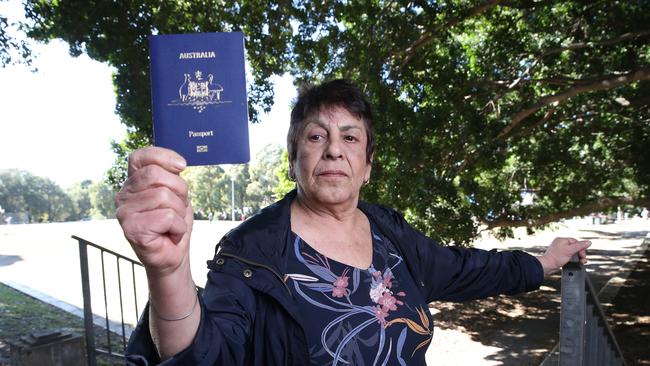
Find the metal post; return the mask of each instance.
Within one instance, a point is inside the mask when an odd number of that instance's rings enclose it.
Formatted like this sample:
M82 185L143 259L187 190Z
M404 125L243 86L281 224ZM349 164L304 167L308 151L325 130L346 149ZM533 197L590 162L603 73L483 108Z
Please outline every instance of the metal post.
M86 350L88 365L91 366L96 366L95 351L95 341L94 334L93 315L91 305L90 291L89 272L87 249L86 244L78 239L79 247L81 274L84 309L84 322L86 345Z
M232 221L235 221L235 210L234 191L234 177L231 177L231 196L232 210L231 217Z
M561 283L562 298L560 320L559 365L583 365L585 348L586 294L585 278L586 276L585 270L578 261L568 263L563 267Z

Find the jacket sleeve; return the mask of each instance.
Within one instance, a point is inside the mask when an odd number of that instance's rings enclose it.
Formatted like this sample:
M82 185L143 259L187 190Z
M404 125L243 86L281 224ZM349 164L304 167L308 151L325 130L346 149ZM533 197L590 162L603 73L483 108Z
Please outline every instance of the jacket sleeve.
M202 313L198 330L192 344L184 350L162 363L158 355L149 331L149 308L148 304L143 313L136 329L130 338L126 351L127 365L147 366L152 365L243 365L247 362L246 358L255 310L255 301L252 291L241 280L223 273L209 271L207 283L199 298Z
M447 301L463 301L487 297L500 294L513 294L535 290L542 284L544 276L542 266L538 259L522 251L488 251L479 249L448 246L443 246L411 227L402 216L395 212L393 218L397 233L406 244L411 246L406 255L414 256L420 283L426 298L428 302L440 300Z

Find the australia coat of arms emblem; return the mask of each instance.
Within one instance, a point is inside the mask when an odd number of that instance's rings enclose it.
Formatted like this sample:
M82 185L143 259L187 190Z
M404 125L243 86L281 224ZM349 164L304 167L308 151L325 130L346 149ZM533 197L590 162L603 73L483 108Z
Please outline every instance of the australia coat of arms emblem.
M230 101L222 100L224 89L220 84L215 82L213 74L208 74L206 78L201 70L196 70L193 74L185 73L183 81L178 90L178 94L179 98L173 100L168 104L171 106L184 106L191 107L200 113L211 105L230 103Z

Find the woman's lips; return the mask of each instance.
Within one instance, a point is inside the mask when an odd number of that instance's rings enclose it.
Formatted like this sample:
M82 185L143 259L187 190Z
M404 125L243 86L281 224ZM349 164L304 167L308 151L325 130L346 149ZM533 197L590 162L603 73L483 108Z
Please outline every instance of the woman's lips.
M316 175L320 176L329 177L347 177L347 175L345 172L338 170L327 170L325 171L320 172Z

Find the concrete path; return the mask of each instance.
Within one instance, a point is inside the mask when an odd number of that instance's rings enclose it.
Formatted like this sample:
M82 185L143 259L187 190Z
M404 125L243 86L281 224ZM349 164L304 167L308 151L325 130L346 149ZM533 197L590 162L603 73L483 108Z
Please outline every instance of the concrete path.
M78 315L82 314L83 301L81 289L78 244L71 236L75 235L135 259L132 250L123 237L116 220L82 222L0 226L0 281L13 287ZM605 275L596 277L596 287L601 288L613 278L620 282L625 270L624 265L614 269L608 261L608 253L615 253L623 259L639 250L645 236L650 230L650 221L631 220L616 225L591 225L586 221L574 220L532 236L526 235L524 230L518 231L515 239L499 241L485 234L475 243L476 247L488 249L503 249L516 248L526 250L534 254L541 254L546 245L556 236L570 236L593 240L592 251L600 254L588 264L588 269L601 270ZM433 342L427 353L428 364L461 365L497 365L502 363L495 359L494 354L509 352L501 345L477 340L460 327L443 329L436 328ZM146 282L143 271L136 269L133 281L130 265L119 264L109 256L104 256L104 274L108 278L115 278L119 267L123 280L123 299L120 305L117 281L107 280L107 300L105 305L102 291L93 292L93 312L98 315L96 323L104 324L103 316L108 312L108 317L119 322L120 306L125 310L125 321L133 325L137 321L136 302L131 294L135 283L137 298L137 310L141 311L147 297ZM193 275L198 286L204 284L207 271L205 261L212 257L215 243L237 223L197 221L195 225L191 251ZM91 289L102 289L102 268L101 255L91 250L89 254ZM630 259L628 267L635 265Z

